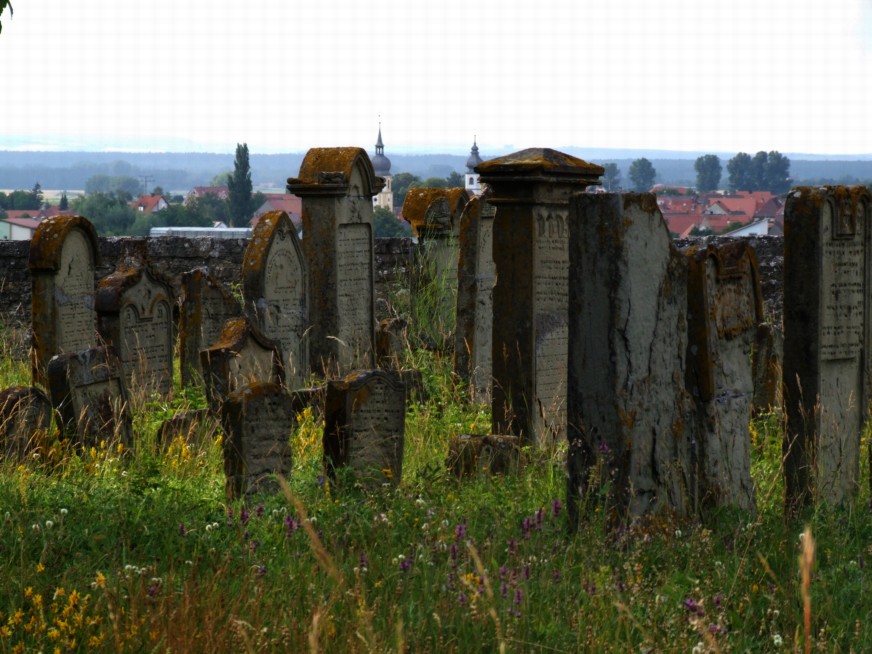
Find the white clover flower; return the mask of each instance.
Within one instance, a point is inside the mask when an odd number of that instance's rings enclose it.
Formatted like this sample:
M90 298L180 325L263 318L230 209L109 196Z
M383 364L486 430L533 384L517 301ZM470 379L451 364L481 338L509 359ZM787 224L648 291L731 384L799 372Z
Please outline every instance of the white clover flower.
M205 527L205 529L207 533L212 531L213 529L213 525L211 524L207 524Z
M674 534L676 538L681 538L682 536L682 532L680 529L676 529L674 533Z
M66 516L68 514L68 510L65 508L60 508L59 512L62 516Z
M428 531L429 527L430 526L426 523L423 523L421 526L421 530L424 532Z
M32 526L32 529L33 531L38 533L40 531L40 527L38 524L34 523Z
M704 650L704 645L702 642L698 642L692 651L692 654L703 654Z
M417 498L415 502L417 506L422 507L425 505L425 501L421 498Z
M781 647L783 644L783 640L781 635L779 634L774 634L772 638L773 640L773 644L777 647Z
M46 529L50 529L52 528L54 524L52 520L47 520L45 523L45 525Z

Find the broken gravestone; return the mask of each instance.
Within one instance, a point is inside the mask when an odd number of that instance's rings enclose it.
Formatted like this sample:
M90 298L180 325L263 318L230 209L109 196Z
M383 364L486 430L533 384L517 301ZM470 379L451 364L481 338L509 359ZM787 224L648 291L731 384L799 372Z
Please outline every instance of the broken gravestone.
M281 352L279 345L265 336L245 317L227 320L217 342L200 353L205 385L206 396L210 407L216 416L220 414L220 408L226 397L240 388L256 382L265 383L283 383L284 375Z
M282 351L286 386L290 389L302 388L308 373L307 331L308 327L307 277L304 259L294 226L287 213L280 211L273 211L261 216L246 248L242 266L242 282L246 311L264 335L280 344Z
M566 414L568 330L567 324L569 263L568 247L570 195L600 181L602 167L554 150L537 148L522 151L485 162L476 167L481 181L492 189L491 202L500 216L494 223L492 248L497 280L493 292L492 368L493 372L492 433L519 435L524 443L552 447L566 436Z
M342 379L328 382L325 405L324 448L324 463L326 471L333 477L338 469L346 467L364 484L387 482L397 485L401 480L404 443L405 409L405 387L398 374L392 371L372 370L352 373Z
M701 509L731 505L752 512L755 508L754 489L750 472L750 424L754 385L752 354L759 324L763 322L763 306L756 255L746 241L736 241L717 247L712 245L688 253L688 325L689 333L686 386L697 404L698 414L695 451L697 495Z
M48 373L51 400L61 424L62 432L76 435L79 442L85 445L96 445L101 441L118 442L128 447L132 441L131 421L126 390L122 382L121 364L111 347L105 346L76 353L67 353L56 356L49 362Z
M181 287L182 291L179 321L179 344L181 380L183 385L187 386L202 383L202 374L199 353L217 341L226 320L240 316L242 312L239 301L226 289L224 285L205 269L199 268L181 274Z
M692 449L695 408L684 381L687 340L687 261L673 246L653 194L586 194L578 194L572 199L569 244L569 364L568 379L569 471L568 506L571 526L577 527L581 502L603 491L609 519L619 523L627 518L665 510L686 516L694 509Z
M292 455L290 437L295 418L289 393L282 384L255 382L246 385L231 393L222 404L221 419L224 435L223 446L226 496L231 499L262 492L275 492L278 488L275 475L289 476L292 466Z
M47 387L46 369L50 359L57 354L85 350L97 345L97 317L94 306L95 286L95 269L99 261L99 251L96 231L91 223L83 217L65 215L47 219L41 222L34 233L30 247L28 266L32 277L32 298L31 311L33 342L32 360L34 382Z
M872 355L868 298L872 289L870 282L869 226L872 197L866 187L818 187L797 187L788 193L785 209L783 398L787 417L787 427L783 444L787 511L791 513L814 500L835 504L852 500L858 491L860 440L870 396L869 372Z
M384 179L375 176L370 159L363 149L355 147L311 148L302 162L298 178L288 179L288 191L302 198L304 239L303 248L308 272L309 322L309 357L311 370L332 376L344 374L355 368L373 366L375 321L374 302L374 264L372 222L372 197L384 187Z

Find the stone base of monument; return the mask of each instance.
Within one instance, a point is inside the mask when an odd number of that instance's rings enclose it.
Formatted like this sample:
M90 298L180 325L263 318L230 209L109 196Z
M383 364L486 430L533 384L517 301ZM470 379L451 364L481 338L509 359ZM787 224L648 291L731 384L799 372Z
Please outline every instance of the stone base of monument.
M520 438L512 435L474 435L464 434L453 437L450 441L447 467L453 475L459 478L469 477L481 473L492 475L501 474L506 475L517 474L522 466Z
M48 398L38 387L16 386L0 391L0 460L7 459L22 461L27 455L43 446L45 438L51 427L52 407Z
M274 492L278 490L276 475L288 476L292 468L292 455L290 440L294 417L290 396L285 388L278 383L256 382L238 389L227 397L221 407L221 416L224 433L223 448L225 476L225 492L228 500L261 492Z
M179 412L162 423L157 433L157 446L162 447L168 447L174 440L181 438L186 444L207 444L212 442L216 437L219 425L209 408Z

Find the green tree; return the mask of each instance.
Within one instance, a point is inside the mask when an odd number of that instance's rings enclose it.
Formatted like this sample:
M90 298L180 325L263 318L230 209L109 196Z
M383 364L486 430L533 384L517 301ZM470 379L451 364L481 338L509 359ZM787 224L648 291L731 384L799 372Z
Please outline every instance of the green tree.
M39 210L41 206L41 192L35 195L33 191L15 190L4 196L5 200L1 207L8 210Z
M394 197L394 207L402 207L404 200L409 188L422 186L421 181L419 177L410 173L403 172L392 176L392 189Z
M447 183L447 187L452 188L460 187L464 187L465 177L456 171L452 171L446 178Z
M729 186L731 190L755 191L766 190L776 194L781 194L789 190L791 182L789 175L790 162L788 158L776 151L765 152L760 150L752 158L749 154L740 152L728 162L727 167L729 175Z
M643 157L632 162L629 169L629 177L633 186L633 190L640 192L648 191L654 184L656 176L656 170L648 159Z
M751 190L754 184L753 179L753 165L751 156L745 152L740 152L727 162L728 180L728 185L731 190Z
M420 186L426 188L447 188L449 185L447 178L429 177L422 182Z
M85 194L92 194L96 193L107 194L120 194L128 198L128 201L145 192L139 179L128 175L121 175L113 176L100 174L90 177L85 184Z
M619 190L620 186L621 174L619 169L616 163L607 163L603 165L604 170L603 179L603 185L607 191L611 192Z
M37 208L41 207L43 200L43 195L40 183L37 181L31 191L31 195L33 203L35 204Z
M722 174L722 168L720 160L718 156L713 154L707 154L696 159L694 166L696 173L696 190L702 193L717 190L719 185Z
M10 0L0 0L0 14L1 16L8 5L9 11L11 17L13 10ZM2 33L2 23L0 23L0 33Z
M230 214L231 223L227 226L245 226L249 221L254 210L252 206L252 186L248 147L246 143L237 144L233 173L228 179Z
M217 174L212 177L209 182L208 186L216 187L221 186L227 186L229 178L233 176L233 171L228 170Z
M373 212L373 231L374 237L380 238L391 237L411 236L411 226L406 222L399 219L389 210L383 207L376 207Z
M775 194L782 194L787 192L791 188L790 169L790 159L777 151L770 151L767 156L766 179L766 189Z
M196 199L188 205L189 215L193 221L198 221L191 224L199 225L210 226L217 222L223 222L229 226L231 225L231 216L229 203L212 194L207 194Z
M124 192L115 193L91 193L79 198L75 198L70 204L75 213L86 217L90 220L100 235L107 236L113 236L128 235L137 217L137 213L133 207L128 204L128 198Z
M59 206L59 210L65 211L69 209L69 203L66 192L64 191L60 199Z

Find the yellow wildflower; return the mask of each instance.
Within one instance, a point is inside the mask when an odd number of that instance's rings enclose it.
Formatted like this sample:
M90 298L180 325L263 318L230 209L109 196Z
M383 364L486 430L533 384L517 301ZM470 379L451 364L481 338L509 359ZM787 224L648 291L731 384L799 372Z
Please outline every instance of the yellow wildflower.
M105 588L106 579L105 578L101 571L97 571L95 579L96 586L100 588Z

